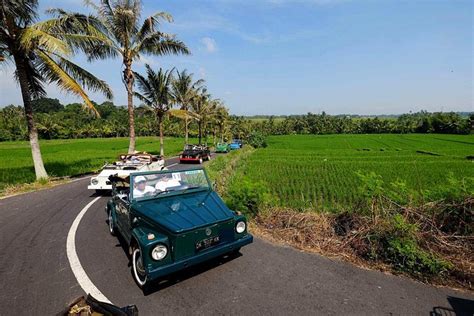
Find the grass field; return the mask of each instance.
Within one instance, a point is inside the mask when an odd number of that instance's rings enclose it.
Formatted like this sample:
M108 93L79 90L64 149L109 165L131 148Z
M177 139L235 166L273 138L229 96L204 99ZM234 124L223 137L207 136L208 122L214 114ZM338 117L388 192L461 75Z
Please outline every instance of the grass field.
M106 161L111 161L116 159L120 153L125 153L128 149L128 138L109 138L107 139L91 139L61 140L41 141L41 148L46 169L50 176L65 176L82 174L100 169ZM35 177L29 144L26 140L21 142L0 142L0 191L8 185L15 184L33 182ZM137 150L144 151L155 154L159 153L159 139L155 137L141 137L137 139ZM166 156L172 156L177 154L183 149L184 139L178 138L166 138L164 143Z
M256 150L237 171L237 175L244 175L252 181L262 181L271 193L273 205L297 208L327 209L331 210L348 208L356 202L359 196L360 180L356 174L359 170L365 173L373 171L381 175L385 183L388 184L398 179L404 180L410 188L418 191L435 188L445 182L451 172L456 178L474 177L474 161L468 160L465 156L474 155L474 136L418 134L402 135L386 135L330 135L312 136L301 135L268 137L268 148Z

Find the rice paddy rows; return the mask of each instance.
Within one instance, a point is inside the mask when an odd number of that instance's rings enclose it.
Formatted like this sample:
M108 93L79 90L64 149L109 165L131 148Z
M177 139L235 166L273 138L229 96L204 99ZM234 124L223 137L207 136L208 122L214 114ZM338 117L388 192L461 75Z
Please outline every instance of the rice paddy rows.
M388 184L398 179L404 180L410 188L419 191L434 188L445 183L447 175L451 173L457 178L474 177L474 162L465 158L474 154L474 136L410 134L411 135L324 135L320 136L300 135L269 137L269 147L258 150L248 158L238 171L255 181L263 181L272 195L274 205L298 208L326 209L331 210L351 207L358 200L360 182L356 174L359 170L365 173L373 171L381 175L384 181Z

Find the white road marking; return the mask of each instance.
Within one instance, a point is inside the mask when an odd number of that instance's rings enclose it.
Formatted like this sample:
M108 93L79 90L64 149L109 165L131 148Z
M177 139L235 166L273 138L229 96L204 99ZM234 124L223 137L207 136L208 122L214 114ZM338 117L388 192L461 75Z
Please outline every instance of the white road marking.
M90 207L98 200L100 199L100 195L86 205L77 216L72 224L68 233L66 246L68 261L69 259L70 266L75 276L77 281L81 287L86 293L91 294L95 298L100 301L111 303L102 293L92 282L87 275L81 264L78 256L76 251L75 240L75 236L79 225L81 220Z
M167 168L172 167L179 164L180 163L176 163L166 166Z

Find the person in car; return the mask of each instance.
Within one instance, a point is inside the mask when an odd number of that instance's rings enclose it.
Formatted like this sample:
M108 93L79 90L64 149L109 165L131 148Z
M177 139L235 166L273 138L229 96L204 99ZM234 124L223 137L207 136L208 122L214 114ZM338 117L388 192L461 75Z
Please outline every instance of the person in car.
M181 185L180 181L174 178L173 177L171 173L167 173L169 174L163 174L162 176L156 184L155 187L155 189L161 191L165 191L169 189L169 188L176 187Z
M139 198L144 196L148 193L153 193L157 190L151 186L147 185L146 177L142 176L138 176L134 178L134 182L133 197L135 198Z

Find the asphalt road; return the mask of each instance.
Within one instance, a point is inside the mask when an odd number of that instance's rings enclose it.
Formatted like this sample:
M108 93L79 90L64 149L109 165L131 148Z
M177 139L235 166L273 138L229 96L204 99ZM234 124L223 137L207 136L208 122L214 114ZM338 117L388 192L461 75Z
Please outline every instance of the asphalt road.
M315 255L301 252L288 247L277 246L256 238L253 244L243 248L239 256L221 258L176 274L157 284L145 294L135 285L130 272L129 261L118 239L108 234L104 209L108 197L102 197L92 205L81 221L76 237L76 249L82 265L94 285L116 305L137 304L141 315L238 314L311 315L322 314L381 315L385 314L402 315L454 315L474 315L474 296L469 293L434 287L403 278L357 268L349 264ZM49 189L0 200L0 315L54 315L77 297L85 294L71 271L66 252L66 237L73 221L84 206L97 196L87 189L88 178L75 181ZM166 162L174 168L183 168L176 164L176 158Z

